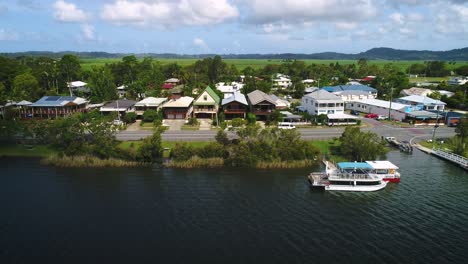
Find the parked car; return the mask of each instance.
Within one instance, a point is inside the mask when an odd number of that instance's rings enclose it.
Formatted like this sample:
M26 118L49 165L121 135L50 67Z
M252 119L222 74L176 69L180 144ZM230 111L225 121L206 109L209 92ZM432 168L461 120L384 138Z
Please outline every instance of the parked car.
M388 119L388 117L384 115L378 115L377 120L384 120Z
M351 110L350 113L351 115L355 115L358 116L360 114L359 111L355 110Z
M364 116L367 118L372 118L373 119L378 118L378 115L377 114L369 113Z

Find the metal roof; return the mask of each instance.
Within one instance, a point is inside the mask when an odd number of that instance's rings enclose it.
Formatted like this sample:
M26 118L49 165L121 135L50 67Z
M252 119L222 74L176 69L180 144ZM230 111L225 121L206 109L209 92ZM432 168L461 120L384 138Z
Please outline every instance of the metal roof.
M418 103L426 105L443 105L447 104L443 102L442 101L433 99L429 97L417 95L409 95L411 96L406 96L398 99L398 100L411 102Z
M353 90L354 91L360 90L361 91L365 91L373 93L377 93L377 90L374 88L364 85L340 85L336 86L327 86L320 88L322 89L332 93L336 92Z
M272 104L276 105L276 103L274 99L270 96L259 90L254 90L254 91L248 94L247 96L249 100L252 105L255 105L264 101L266 101Z
M78 105L84 104L88 101L84 99L79 97L73 96L45 96L40 99L34 103L33 103L29 106L34 107L61 107L67 104L72 103Z
M136 103L136 101L123 99L124 100L118 100L111 102L107 104L102 107L104 109L126 109L131 107L135 105Z
M387 108L387 110L390 106L390 102L388 101L381 100L377 99L361 99L363 100L358 100L351 102L354 103L360 103L378 107ZM393 102L391 104L391 109L394 110L401 110L411 106L409 105Z
M305 97L309 97L314 99L317 100L333 100L342 101L341 97L322 89L320 89L305 95Z
M337 113L333 114L327 114L327 118L330 119L357 119L359 118L355 116L342 113Z
M189 107L192 103L194 99L194 98L186 96L176 99L172 99L163 104L163 108L176 107Z
M214 104L219 104L221 100L217 93L209 86L207 86L204 91L200 94L196 100L195 99L194 105L207 105L207 104L202 102L198 102L198 99L202 96L204 92L207 92L214 101ZM211 105L211 104L212 103L208 104Z
M152 107L156 107L160 105L166 101L168 99L166 98L162 98L148 97L136 103L135 106L141 106Z
M234 92L232 96L229 97L222 100L222 105L225 105L235 101L245 105L248 105L245 95L238 91L236 92Z

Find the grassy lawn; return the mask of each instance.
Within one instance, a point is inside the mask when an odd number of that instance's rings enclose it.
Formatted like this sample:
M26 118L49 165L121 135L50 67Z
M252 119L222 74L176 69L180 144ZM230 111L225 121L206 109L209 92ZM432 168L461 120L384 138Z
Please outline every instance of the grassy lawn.
M199 130L199 126L193 126L187 125L183 125L181 128L181 130Z
M11 156L32 157L46 157L56 153L58 152L48 146L39 145L32 148L27 148L22 145L3 145L5 146L0 146L0 156Z
M192 146L197 148L199 147L203 147L209 144L211 142L204 142L190 141L186 142L174 141L163 141L162 144L163 148L166 148L173 149L178 142L180 144L185 143ZM123 149L129 149L133 143L133 147L137 149L142 145L143 141L122 141L124 142L120 142L118 146Z
M435 145L436 148L442 148L440 149L451 151L451 146L445 142L444 143L436 142ZM426 148L432 149L433 145L433 143L432 142L422 141L418 143Z

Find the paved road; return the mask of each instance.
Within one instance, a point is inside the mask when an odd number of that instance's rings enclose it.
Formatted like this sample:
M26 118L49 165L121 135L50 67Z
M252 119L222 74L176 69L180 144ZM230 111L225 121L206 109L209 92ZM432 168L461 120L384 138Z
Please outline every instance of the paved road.
M371 131L381 136L391 136L395 137L399 140L415 140L415 141L432 138L433 128L431 127L405 128L400 128L379 124L372 127L361 128L364 131ZM164 132L161 138L165 141L212 141L217 132L213 130L207 131L188 131L184 130L178 131L169 131ZM303 139L307 140L318 139L328 139L340 136L345 128L341 127L326 127L324 128L318 128L298 129L301 134ZM117 134L117 139L122 141L133 140L139 140L151 135L153 131L123 131ZM453 136L455 134L453 128L439 127L436 131L437 138L444 138Z

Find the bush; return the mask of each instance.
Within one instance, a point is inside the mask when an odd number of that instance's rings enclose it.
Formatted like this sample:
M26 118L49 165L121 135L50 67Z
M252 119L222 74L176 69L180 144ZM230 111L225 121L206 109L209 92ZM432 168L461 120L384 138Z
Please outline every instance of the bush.
M199 125L199 121L196 119L198 118L192 117L188 119L188 123L187 124L192 126L196 126Z
M125 123L132 123L136 121L137 117L137 115L135 113L131 112L130 113L126 113L123 119Z
M231 125L234 127L242 127L245 123L245 121L241 118L234 118L233 120L232 118Z
M143 114L143 121L146 122L153 122L160 117L158 111L154 110L146 110Z
M251 113L248 113L247 116L247 120L248 124L255 124L256 122L256 118L255 114Z

